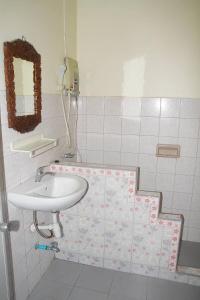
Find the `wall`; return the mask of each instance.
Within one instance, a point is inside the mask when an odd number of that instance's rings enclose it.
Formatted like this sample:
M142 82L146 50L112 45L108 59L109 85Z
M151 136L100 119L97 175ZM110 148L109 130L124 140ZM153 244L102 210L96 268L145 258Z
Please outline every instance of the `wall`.
M166 214L160 213L160 193L152 192L143 192L137 190L138 175L137 168L131 167L123 167L107 165L98 165L73 163L69 163L54 164L50 166L51 171L59 173L75 174L86 179L89 187L86 195L81 201L71 208L60 213L60 218L63 228L63 237L57 240L61 251L55 255L58 258L101 267L111 269L168 279L176 281L187 282L194 285L199 285L200 281L196 277L190 276L176 272L176 268L179 248L182 225L182 219L180 215Z
M78 145L82 156L82 160L90 163L111 164L125 166L140 166L140 190L161 191L163 194L163 211L171 213L179 213L183 214L185 219L183 239L200 242L200 191L199 187L200 179L199 164L200 166L200 102L192 99L142 98L100 97L80 97L79 102ZM157 143L172 144L179 144L181 148L180 158L158 158L155 156Z
M6 182L7 190L8 190L24 181L32 176L35 176L36 168L40 166L50 164L48 163L62 156L66 148L65 126L61 107L60 96L56 95L42 94L43 104L42 119L42 123L36 127L35 131L22 135L14 130L8 128L7 119L5 91L1 91L0 93L2 128L4 155ZM30 294L33 288L47 269L53 257L52 253L38 252L33 249L36 242L49 243L49 241L44 240L35 233L34 234L30 232L30 226L32 223L32 212L18 209L9 203L9 216L11 220L20 220L20 228L18 232L11 232L12 249L15 277L17 300L25 300L28 294ZM31 159L28 154L11 152L10 149L10 142L34 135L36 134L43 134L46 136L58 139L59 146L43 154ZM39 216L39 220L49 222L51 221L51 215L42 213Z
M77 0L65 0L66 2L65 13L66 11L66 42L67 50L66 52L67 56L72 58L76 59L77 53Z
M11 0L5 1L0 0L0 27L1 29L0 38L0 97L3 141L5 168L6 182L7 190L34 175L37 167L48 164L51 161L63 155L66 150L66 133L59 93L57 89L58 69L59 65L62 64L64 55L63 38L64 31L63 14L63 1L44 0L28 1L24 0L14 1ZM19 38L23 35L30 42L41 55L42 73L42 123L38 125L34 131L22 135L12 129L8 129L4 78L3 57L3 42ZM44 241L36 234L30 232L29 227L32 222L32 212L20 210L9 204L9 211L10 219L15 219L20 221L20 231L11 234L15 276L17 300L25 300L41 277L49 265L53 257L52 253L38 252L34 250L34 244L39 241L45 243L49 241ZM36 135L37 134L43 134L48 137L58 138L59 146L37 157L31 159L25 154L10 152L10 142ZM39 214L39 220L49 222L51 219L48 214Z
M200 21L199 17L200 11L200 2L196 0L142 0L138 1L134 0L112 0L108 1L88 0L77 0L77 54L80 70L80 87L81 95L86 96L120 96L143 97L171 97L200 98L200 86L199 82L200 72Z
M63 5L62 0L57 1L51 0L39 1L41 0L31 1L21 0L17 1L11 0L6 1L0 0L0 28L2 28L0 36L0 50L1 48L0 57L0 89L3 89L5 85L4 81L3 64L3 54L2 49L4 41L9 41L24 36L35 48L41 55L42 59L42 89L43 93L58 93L57 88L57 74L59 65L62 64L64 51L63 39L64 30L62 14L63 16Z

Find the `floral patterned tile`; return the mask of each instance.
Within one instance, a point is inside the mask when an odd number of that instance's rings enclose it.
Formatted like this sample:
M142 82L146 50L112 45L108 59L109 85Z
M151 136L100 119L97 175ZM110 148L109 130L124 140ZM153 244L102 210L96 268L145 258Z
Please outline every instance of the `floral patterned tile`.
M151 194L139 195L136 192L136 184L137 180L135 171L95 168L91 167L69 166L63 166L55 165L50 168L55 172L59 172L76 174L85 178L89 184L89 189L86 195L75 207L60 213L60 219L63 225L63 230L64 236L59 242L61 252L55 256L65 259L108 268L152 276L164 276L161 270L167 270L169 276L169 271L175 273L177 260L181 229L182 224L180 218L171 218L171 215L159 214L160 208L160 198Z
M123 261L116 259L104 259L104 264L102 265L106 268L119 271L126 272L130 272L130 267L131 269L130 262L128 261Z

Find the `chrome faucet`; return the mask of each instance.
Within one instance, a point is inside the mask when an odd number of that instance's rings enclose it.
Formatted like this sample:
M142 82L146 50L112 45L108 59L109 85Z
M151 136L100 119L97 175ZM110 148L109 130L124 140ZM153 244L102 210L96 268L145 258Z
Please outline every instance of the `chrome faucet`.
M43 166L38 168L36 171L35 182L40 182L43 176L48 175L48 174L54 176L54 173L49 171L45 171L45 167L46 168L49 166L47 165L48 166Z
M57 253L61 251L60 250L58 246L58 243L56 242L51 242L49 246L49 250L53 251Z

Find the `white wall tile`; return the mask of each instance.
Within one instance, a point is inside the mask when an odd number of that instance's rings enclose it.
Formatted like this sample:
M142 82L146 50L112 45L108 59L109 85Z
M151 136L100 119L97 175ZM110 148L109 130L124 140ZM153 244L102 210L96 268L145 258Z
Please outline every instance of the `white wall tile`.
M181 157L177 159L176 170L176 174L189 175L194 175L195 172L196 158L188 157Z
M87 154L87 162L90 163L103 163L103 151L89 151L88 149Z
M156 153L156 148L158 141L158 137L152 136L140 136L140 153L147 154L155 155Z
M164 174L158 173L157 175L156 182L156 186L157 190L161 192L164 191L173 191L174 179L174 175L170 174Z
M163 209L161 210L165 212L170 212L171 206L172 208L173 198L173 192L169 192L165 191L161 193L163 194L162 206Z
M183 99L181 100L181 104L180 117L183 118L200 118L200 102L199 100L189 99Z
M139 136L133 135L122 135L122 144L121 151L123 152L127 152L138 153L139 151Z
M172 207L176 209L181 209L188 210L190 207L192 195L191 194L183 193L179 193L175 192L174 194Z
M80 133L85 133L86 131L86 115L78 115L77 124L77 132Z
M158 157L157 170L158 173L163 173L174 174L175 172L176 163L176 159L172 158L162 157Z
M113 134L104 134L104 150L107 151L120 151L121 149L121 135Z
M167 98L162 98L161 101L161 117L179 117L180 105L180 101L179 99Z
M26 256L25 247L25 242L23 229L22 229L16 233L16 238L13 238L13 234L12 232L11 237L12 253L13 261L14 265L18 264L22 261L23 261ZM20 221L20 225L21 227L21 223Z
M182 137L193 138L197 138L198 136L199 124L199 120L197 119L180 119L180 123L179 136Z
M92 115L103 115L104 113L104 97L87 97L86 100L86 108L87 106L86 110L87 114Z
M77 151L77 162L86 162L87 160L87 152L88 151L84 150L81 149Z
M37 265L39 265L39 251L36 251L33 247L27 254L26 258L27 260L27 269L29 274L34 270Z
M169 137L159 136L159 144L177 144L178 142L178 137Z
M134 117L123 117L122 120L122 134L128 134L139 135L140 131L140 118Z
M103 134L89 133L87 135L87 149L90 150L102 150L103 148Z
M120 165L120 152L116 152L104 151L104 163L108 165L108 164L115 165Z
M197 149L198 141L197 139L181 138L179 138L178 141L178 143L180 146L181 147L180 152L181 157L185 156L186 157L196 157L197 153Z
M188 231L188 240L190 241L199 242L200 238L200 229L194 228L189 228Z
M10 189L15 186L19 184L21 180L21 175L19 171L23 163L20 159L20 156L17 154L19 153L12 153L9 155L4 157L5 173L6 183L7 189Z
M124 166L138 166L138 154L131 153L121 152L121 165Z
M194 178L194 185L193 190L194 194L200 194L200 177L196 176Z
M122 113L121 111L122 116L140 116L141 114L141 100L138 98L123 98L122 105Z
M34 249L35 244L39 241L39 237L37 233L35 232L33 233L30 229L30 227L28 227L27 229L26 227L24 234L25 232L25 249L27 254L31 249Z
M198 138L198 142L197 151L197 157L200 157L200 138Z
M141 120L141 125L140 134L143 135L152 135L157 136L159 131L159 118L147 117L142 117Z
M191 206L191 210L195 211L199 211L200 213L200 194L194 194L192 195Z
M84 133L80 133L78 134L77 135L77 145L79 149L86 149L87 145L87 143L86 134Z
M183 225L182 239L183 240L188 240L188 227L184 226Z
M179 119L177 118L161 118L160 121L160 130L159 135L161 136L176 137L178 136L179 124Z
M196 166L195 171L195 176L200 176L200 158L198 157L195 162Z
M199 211L190 211L189 218L189 226L192 227L200 229L200 222Z
M104 121L104 120L103 116L97 116L91 115L87 115L86 126L87 126L86 128L88 133L103 133Z
M160 115L160 99L156 98L149 98L145 99L142 99L141 102L141 114L142 116L146 116L159 117Z
M105 98L105 115L121 115L122 109L122 99L119 97L112 97L110 98Z
M178 192L187 193L192 193L193 183L193 176L177 175L175 177L174 191Z
M104 133L110 133L117 134L121 134L121 126L122 128L121 123L122 123L121 118L120 116L105 116L104 121Z
M86 113L86 97L79 96L78 101L78 115L85 115Z
M153 155L139 154L139 160L138 165L143 171L155 173L156 171L157 162L157 158L154 156Z
M4 92L0 94L0 100L1 116L1 124L8 124L7 111L7 107L6 96L5 92Z
M140 179L139 186L140 190L144 190L155 191L156 189L156 173L145 172L141 171L140 174Z

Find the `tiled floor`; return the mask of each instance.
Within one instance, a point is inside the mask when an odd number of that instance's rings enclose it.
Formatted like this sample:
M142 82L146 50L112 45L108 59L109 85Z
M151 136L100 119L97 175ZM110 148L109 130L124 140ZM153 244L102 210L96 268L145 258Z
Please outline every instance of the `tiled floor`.
M181 283L147 277L115 271L89 266L58 260L54 260L50 267L32 293L28 300L200 300L200 287L193 286Z
M196 268L200 268L200 243L198 243L187 241L182 241L181 245L181 249L180 254L178 265L182 266L186 266Z

